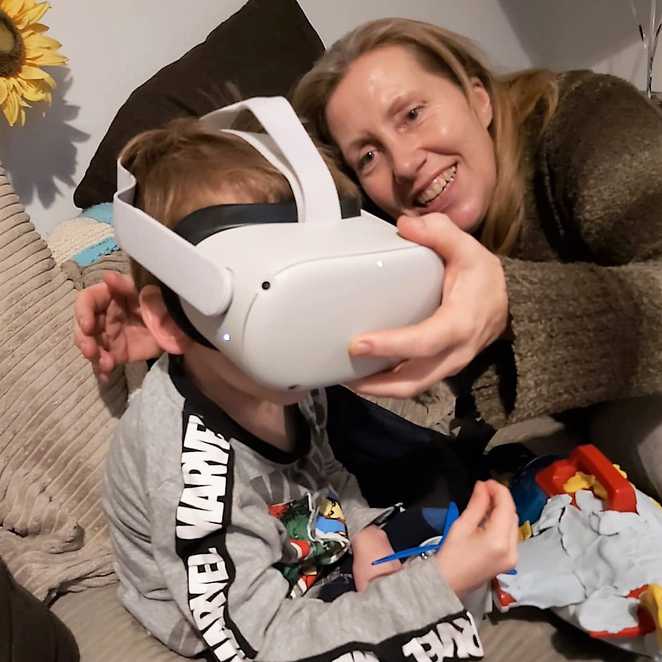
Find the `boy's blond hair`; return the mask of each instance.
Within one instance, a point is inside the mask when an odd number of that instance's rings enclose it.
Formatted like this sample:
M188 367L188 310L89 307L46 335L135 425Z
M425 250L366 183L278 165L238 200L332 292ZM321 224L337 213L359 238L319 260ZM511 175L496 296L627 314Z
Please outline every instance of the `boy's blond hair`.
M273 203L293 201L293 194L287 179L254 148L238 136L209 129L197 118L171 120L164 128L143 132L131 140L122 151L120 158L124 166L135 176L137 184L135 205L166 226L172 228L180 220L197 209L216 204L222 204L225 197L235 203ZM341 196L359 198L358 188L348 177L340 172L330 159L325 159ZM148 284L160 284L156 278L135 261L131 260L131 270L138 291Z

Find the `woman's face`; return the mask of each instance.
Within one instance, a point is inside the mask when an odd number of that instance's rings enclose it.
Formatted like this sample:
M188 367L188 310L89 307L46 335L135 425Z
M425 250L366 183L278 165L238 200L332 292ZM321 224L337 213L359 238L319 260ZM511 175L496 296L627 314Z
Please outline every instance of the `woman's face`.
M415 216L433 212L445 213L459 228L470 232L480 224L490 205L496 181L496 169L493 140L487 130L493 118L491 101L483 86L475 81L468 101L461 88L446 78L426 70L409 50L401 46L386 46L363 55L354 62L329 99L326 112L328 126L347 163L352 167L366 193L379 207L394 217L403 214Z

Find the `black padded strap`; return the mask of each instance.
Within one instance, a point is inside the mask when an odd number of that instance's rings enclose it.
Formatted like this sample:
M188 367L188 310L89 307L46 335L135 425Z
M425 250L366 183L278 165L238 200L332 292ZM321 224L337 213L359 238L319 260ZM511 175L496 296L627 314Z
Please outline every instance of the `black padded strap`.
M178 221L173 230L180 236L196 246L205 239L219 232L245 225L283 223L295 223L299 221L295 202L279 203L224 204L206 207L195 211ZM345 219L360 216L361 202L358 198L346 198L340 200L341 218Z

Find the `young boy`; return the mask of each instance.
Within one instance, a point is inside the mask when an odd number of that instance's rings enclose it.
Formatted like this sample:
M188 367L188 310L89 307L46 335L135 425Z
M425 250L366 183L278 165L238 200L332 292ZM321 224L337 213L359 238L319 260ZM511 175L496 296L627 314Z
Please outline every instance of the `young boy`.
M132 265L144 323L165 353L152 368L121 421L107 462L105 503L110 522L123 603L140 622L166 645L187 656L204 652L211 661L250 658L273 661L359 659L401 660L456 659L483 655L474 623L458 597L515 564L517 519L507 490L494 482L480 483L439 553L429 559L372 566L372 561L394 551L380 523L391 512L367 507L354 477L334 458L326 432L326 392L279 393L255 383L220 352L197 343L179 328L167 311L158 281L138 265ZM211 131L195 120L180 120L163 129L141 134L126 147L122 160L138 181L138 206L169 227L197 209L220 204L284 202L293 198L285 178L239 136ZM333 589L334 569L350 555L355 590L344 592ZM333 174L342 195L357 195L354 186L334 169Z

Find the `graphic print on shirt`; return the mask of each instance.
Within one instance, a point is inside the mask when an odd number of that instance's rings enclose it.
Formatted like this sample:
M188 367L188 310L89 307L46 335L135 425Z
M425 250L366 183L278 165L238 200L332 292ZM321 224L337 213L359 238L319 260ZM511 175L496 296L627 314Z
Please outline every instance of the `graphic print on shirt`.
M290 597L295 598L304 595L323 573L325 569L334 564L349 550L350 543L345 519L338 499L333 495L321 496L315 504L312 494L308 493L299 499L270 506L269 513L282 522L286 529L291 553L280 567L282 574L288 581L291 588Z
M225 549L224 533L229 517L225 495L231 494L233 451L228 441L222 436L207 428L199 417L185 412L183 423L182 471L184 487L177 510L176 535L176 550L187 568L189 605L197 627L209 649L219 662L245 659L244 650L253 657L251 648L229 621L226 608L227 592L235 574L235 569Z
M207 647L206 656L210 662L226 662L260 658L261 653L247 642L252 633L242 634L228 610L228 592L237 579L235 566L227 547L227 536L236 506L234 492L235 460L234 437L227 437L206 426L204 417L195 413L185 405L183 415L181 467L183 488L176 512L175 548L186 569L189 607L199 633ZM330 631L328 646L320 653L311 656L307 641L293 645L292 662L371 662L377 660L387 660L395 662L432 662L479 658L483 651L470 613L462 612L427 624L417 629L406 628L375 640L345 640L341 632L336 630ZM316 499L303 506L323 516L313 519L316 537L336 536L344 524L335 500L328 498L326 504ZM298 505L287 502L280 504L280 514L284 515L291 508L295 514ZM324 476L317 476L313 482L324 483Z

